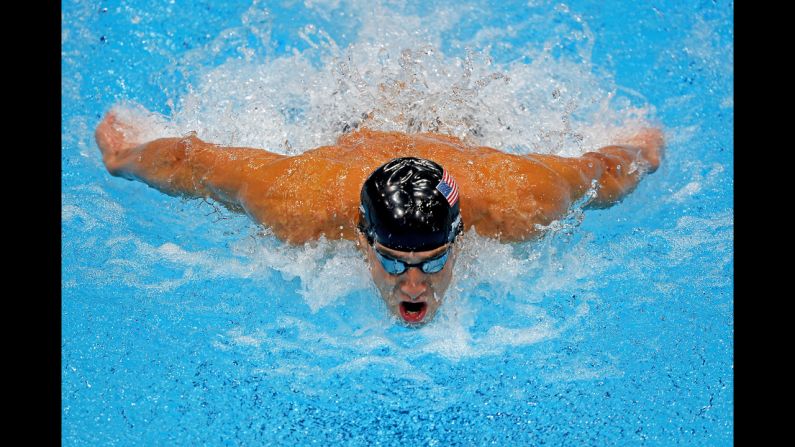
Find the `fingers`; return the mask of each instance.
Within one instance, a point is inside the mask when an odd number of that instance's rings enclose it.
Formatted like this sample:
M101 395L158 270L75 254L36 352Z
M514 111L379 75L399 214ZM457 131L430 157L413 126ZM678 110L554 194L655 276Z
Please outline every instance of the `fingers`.
M95 132L95 139L99 147L104 153L112 149L112 148L120 143L120 132L116 129L114 125L116 121L115 115L109 112L102 121L98 125Z
M118 170L121 156L130 146L125 137L123 130L123 123L119 122L115 113L109 111L97 126L95 133L95 140L102 154L102 159L106 167L111 174L115 175Z

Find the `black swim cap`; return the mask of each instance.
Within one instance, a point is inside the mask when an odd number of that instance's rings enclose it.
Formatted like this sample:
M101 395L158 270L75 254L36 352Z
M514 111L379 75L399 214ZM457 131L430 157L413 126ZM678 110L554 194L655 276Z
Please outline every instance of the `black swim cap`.
M392 160L376 169L366 180L361 190L361 199L359 228L367 237L371 244L375 241L391 249L402 251L428 251L452 242L463 229L459 208L457 185L450 175L438 164L430 160L412 157L405 157Z

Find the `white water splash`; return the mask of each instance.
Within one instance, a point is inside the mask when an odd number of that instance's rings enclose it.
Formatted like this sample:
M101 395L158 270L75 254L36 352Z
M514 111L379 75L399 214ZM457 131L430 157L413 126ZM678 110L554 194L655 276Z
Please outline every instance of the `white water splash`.
M547 12L568 21L569 31L552 41L530 43L519 51L524 58L497 64L490 55L490 48L506 36L499 32L478 33L471 41L457 42L462 54L445 54L442 35L457 26L461 13L452 8L442 9L427 17L396 12L379 2L360 9L352 8L359 16L347 19L361 24L354 42L343 48L324 31L309 23L297 33L311 46L304 51L266 59L240 57L193 73L189 94L177 99L174 114L169 118L151 116L148 137L181 135L194 131L205 140L228 145L259 147L285 154L296 154L321 145L332 144L339 135L357 127L410 132L437 132L457 136L472 144L493 146L511 152L538 152L577 155L620 138L632 129L646 125L651 106L633 107L628 97L621 96L611 79L595 74L589 59L594 37L582 20L565 8ZM571 58L558 57L553 49L564 35L582 48ZM221 51L211 45L186 53L178 66L184 67L204 54ZM267 17L267 10L256 2L246 14ZM256 26L270 26L265 18L245 26L249 33ZM257 35L265 40L268 30L259 30Z

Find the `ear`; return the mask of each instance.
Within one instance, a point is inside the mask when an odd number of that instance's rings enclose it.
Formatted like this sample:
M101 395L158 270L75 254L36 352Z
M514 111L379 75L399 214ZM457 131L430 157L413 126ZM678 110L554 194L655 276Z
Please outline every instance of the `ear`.
M361 231L357 229L356 232L356 242L358 247L362 252L366 254L367 252L367 248L369 244L366 237Z

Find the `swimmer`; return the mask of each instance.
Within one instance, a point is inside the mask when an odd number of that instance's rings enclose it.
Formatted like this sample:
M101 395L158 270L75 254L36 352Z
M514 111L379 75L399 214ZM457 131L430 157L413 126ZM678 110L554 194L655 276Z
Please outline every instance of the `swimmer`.
M543 227L564 216L572 205L595 187L595 194L584 208L605 208L617 203L636 187L641 178L659 167L663 151L663 133L657 128L643 128L632 137L578 157L531 154L518 155L505 153L493 148L468 145L456 137L431 133L413 134L358 129L340 136L335 144L316 148L295 156L282 155L255 148L225 147L206 142L194 135L137 142L138 129L110 111L99 124L94 134L108 172L114 176L140 181L172 196L212 199L268 227L282 240L296 245L319 238L356 240L366 257L374 284L391 313L408 326L418 326L431 321L442 303L450 283L458 249L455 243L458 234L473 227L478 234L506 242L531 240L540 236Z

